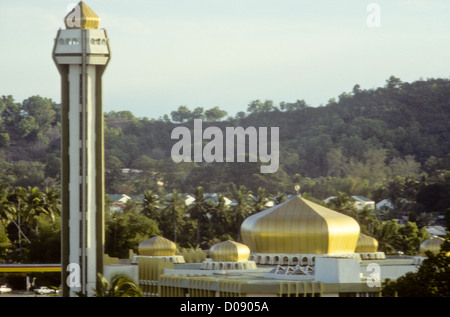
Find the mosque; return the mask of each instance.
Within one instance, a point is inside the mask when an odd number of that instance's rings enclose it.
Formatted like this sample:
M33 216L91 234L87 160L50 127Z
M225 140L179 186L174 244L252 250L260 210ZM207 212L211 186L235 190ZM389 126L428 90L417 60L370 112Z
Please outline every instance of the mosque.
M63 283L63 296L72 296L78 291L88 292L96 283L97 272L108 278L117 273L124 273L134 279L147 297L215 297L236 296L249 297L272 296L286 297L295 296L380 296L382 280L389 278L394 279L409 272L416 271L424 257L388 259L383 252L378 252L378 241L362 233L358 223L352 218L312 202L298 195L285 202L255 214L244 220L241 226L242 242L224 241L212 246L209 251L178 252L175 243L163 237L155 236L140 243L138 253L125 260L114 259L104 255L104 196L103 161L104 157L102 107L102 76L110 58L109 40L104 29L99 29L99 18L82 0L65 18L66 29L58 31L54 46L53 57L61 76L62 108L62 159L63 163L62 192L62 267L66 268L70 262L80 268L81 284L72 286ZM435 237L424 243L420 251L434 250L443 242ZM69 273L62 269L62 280L68 280Z
M312 297L333 297L340 296L375 297L381 295L381 282L387 278L394 279L409 272L415 272L423 259L425 250L437 251L442 238L433 238L422 243L420 257L399 256L395 258L387 258L384 253L378 251L378 242L373 238L361 233L359 224L352 218L312 202L300 196L295 196L287 201L246 218L241 225L242 242L230 241L223 241L212 246L209 251L194 251L177 254L175 243L160 236L156 236L141 242L138 249L138 255L133 255L129 264L105 265L105 275L121 272L133 276L144 292L145 296L180 297L221 297L232 296L255 297L266 296L289 297L301 296Z

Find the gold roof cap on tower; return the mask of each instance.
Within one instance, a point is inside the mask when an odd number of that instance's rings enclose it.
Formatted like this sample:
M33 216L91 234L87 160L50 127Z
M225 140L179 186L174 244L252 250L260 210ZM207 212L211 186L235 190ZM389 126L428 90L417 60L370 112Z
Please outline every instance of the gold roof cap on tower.
M247 245L252 252L259 253L315 254L335 254L354 253L361 229L355 219L297 196L288 201L253 215L245 219L241 226L241 234L243 243Z
M359 253L370 252L377 252L378 246L378 241L374 238L369 236L362 233L360 233L355 251L355 252Z
M67 14L64 20L67 29L96 29L99 27L100 19L97 14L96 14L81 0L72 10L69 14Z
M143 241L139 244L138 249L139 255L152 256L174 256L176 251L176 247L175 243L167 239L160 236L156 236L149 239Z
M247 261L249 257L250 253L250 249L246 245L232 241L228 240L214 245L210 248L209 255L213 261L218 262L238 262Z

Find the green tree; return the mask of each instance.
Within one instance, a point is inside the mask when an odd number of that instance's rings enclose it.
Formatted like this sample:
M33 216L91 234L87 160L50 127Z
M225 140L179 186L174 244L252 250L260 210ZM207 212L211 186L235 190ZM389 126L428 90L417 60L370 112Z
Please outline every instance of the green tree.
M178 190L174 190L173 192L165 197L165 201L166 205L163 210L164 218L164 222L171 224L172 228L171 232L169 231L168 233L172 233L172 236L174 243L178 242L179 225L182 220L182 217L185 211L185 205L184 200L182 196Z
M397 88L401 87L402 83L402 82L399 78L392 75L391 75L387 81L386 79L386 88L391 89Z
M148 218L142 214L135 212L114 212L106 215L105 224L105 253L109 254L110 256L122 258L128 258L130 248L136 252L140 242L153 236L161 234L157 224L154 220Z
M205 110L201 107L196 107L191 113L191 115L189 119L203 119L204 115L203 111Z
M0 133L0 148L9 148L10 146L10 135L7 133Z
M356 219L357 217L358 212L356 207L355 206L355 202L353 198L346 194L340 192L337 197L334 198L329 201L327 205L331 209L335 210L352 217Z
M30 239L28 261L35 263L59 263L61 259L61 224L60 217L56 215L53 219L48 215L43 214L36 216L37 223L39 230L38 234L34 236Z
M267 100L263 102L262 103L259 99L251 102L249 104L247 108L247 111L250 113L268 113L276 109L277 108L273 105L273 101L271 100Z
M399 235L399 239L398 244L399 248L403 253L408 255L412 255L416 254L422 241L420 237L420 232L418 228L416 223L408 221L405 225L400 226L398 231Z
M28 98L23 101L23 109L29 116L33 118L40 129L46 129L55 121L55 117L56 113L54 109L54 103L51 99L45 98L38 96L33 96Z
M97 275L97 286L94 293L94 297L143 297L142 291L136 283L128 275L124 274L116 274L111 277L110 282L104 277L99 273ZM86 296L83 294L78 294L81 296Z
M207 121L218 121L227 115L227 112L223 110L216 106L216 107L206 110L204 114Z
M298 100L294 103L290 103L282 102L280 104L280 109L283 111L292 111L303 110L307 108L308 107L307 103L303 100Z
M254 195L252 201L253 203L251 207L253 208L252 214L257 213L266 209L267 209L266 204L268 201L269 203L269 198L267 197L266 192L264 188L259 187L257 190L257 193L255 197Z
M3 261L6 257L9 250L11 246L11 241L9 240L8 235L5 228L3 224L0 223L0 261Z
M147 217L154 220L159 223L161 219L160 206L160 200L159 196L155 194L150 190L145 192L144 192L142 196L141 202L140 202L142 210L141 212Z
M190 110L185 106L179 106L177 110L176 111L172 111L171 114L172 121L177 122L184 122L188 120L192 117L192 114Z
M230 207L226 204L224 195L220 193L217 203L213 207L211 211L211 224L213 228L214 233L214 237L220 238L221 237L228 236L231 231L231 224L232 220L230 218Z
M211 206L208 201L206 201L203 191L203 189L200 185L196 189L194 194L195 200L189 210L190 215L192 219L196 220L196 245L201 246L205 240L207 241L209 236L208 232L209 222L208 214L211 208Z
M233 190L232 194L235 201L235 203L232 209L233 230L233 234L236 240L236 241L240 241L241 236L240 235L240 227L245 218L251 213L251 207L249 197L250 193L245 186L241 185L238 190L233 184Z
M379 249L387 253L393 253L398 250L398 244L399 234L398 236L399 227L398 223L394 220L389 220L381 223L377 229L375 233L375 237L379 244Z

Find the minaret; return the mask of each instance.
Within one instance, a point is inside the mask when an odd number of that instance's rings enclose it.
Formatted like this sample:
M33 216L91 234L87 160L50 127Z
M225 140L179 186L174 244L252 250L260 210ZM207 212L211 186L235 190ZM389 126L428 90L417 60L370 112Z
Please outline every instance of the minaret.
M103 273L104 235L104 149L102 93L102 77L110 58L109 44L105 29L98 29L100 18L81 0L65 18L66 28L58 31L53 50L53 58L61 76L62 140L62 274L63 296L75 296L75 292L91 293L96 286L97 273Z

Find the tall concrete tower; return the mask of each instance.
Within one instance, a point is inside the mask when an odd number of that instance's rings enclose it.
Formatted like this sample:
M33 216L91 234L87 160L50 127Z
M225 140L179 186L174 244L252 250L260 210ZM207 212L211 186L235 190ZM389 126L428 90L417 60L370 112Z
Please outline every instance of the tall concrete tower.
M65 28L58 31L53 50L53 58L61 76L62 136L62 274L63 296L74 296L76 292L90 293L96 286L97 273L103 273L104 235L104 147L102 93L102 77L110 58L109 42L105 30L98 28L100 19L82 0L65 18Z

